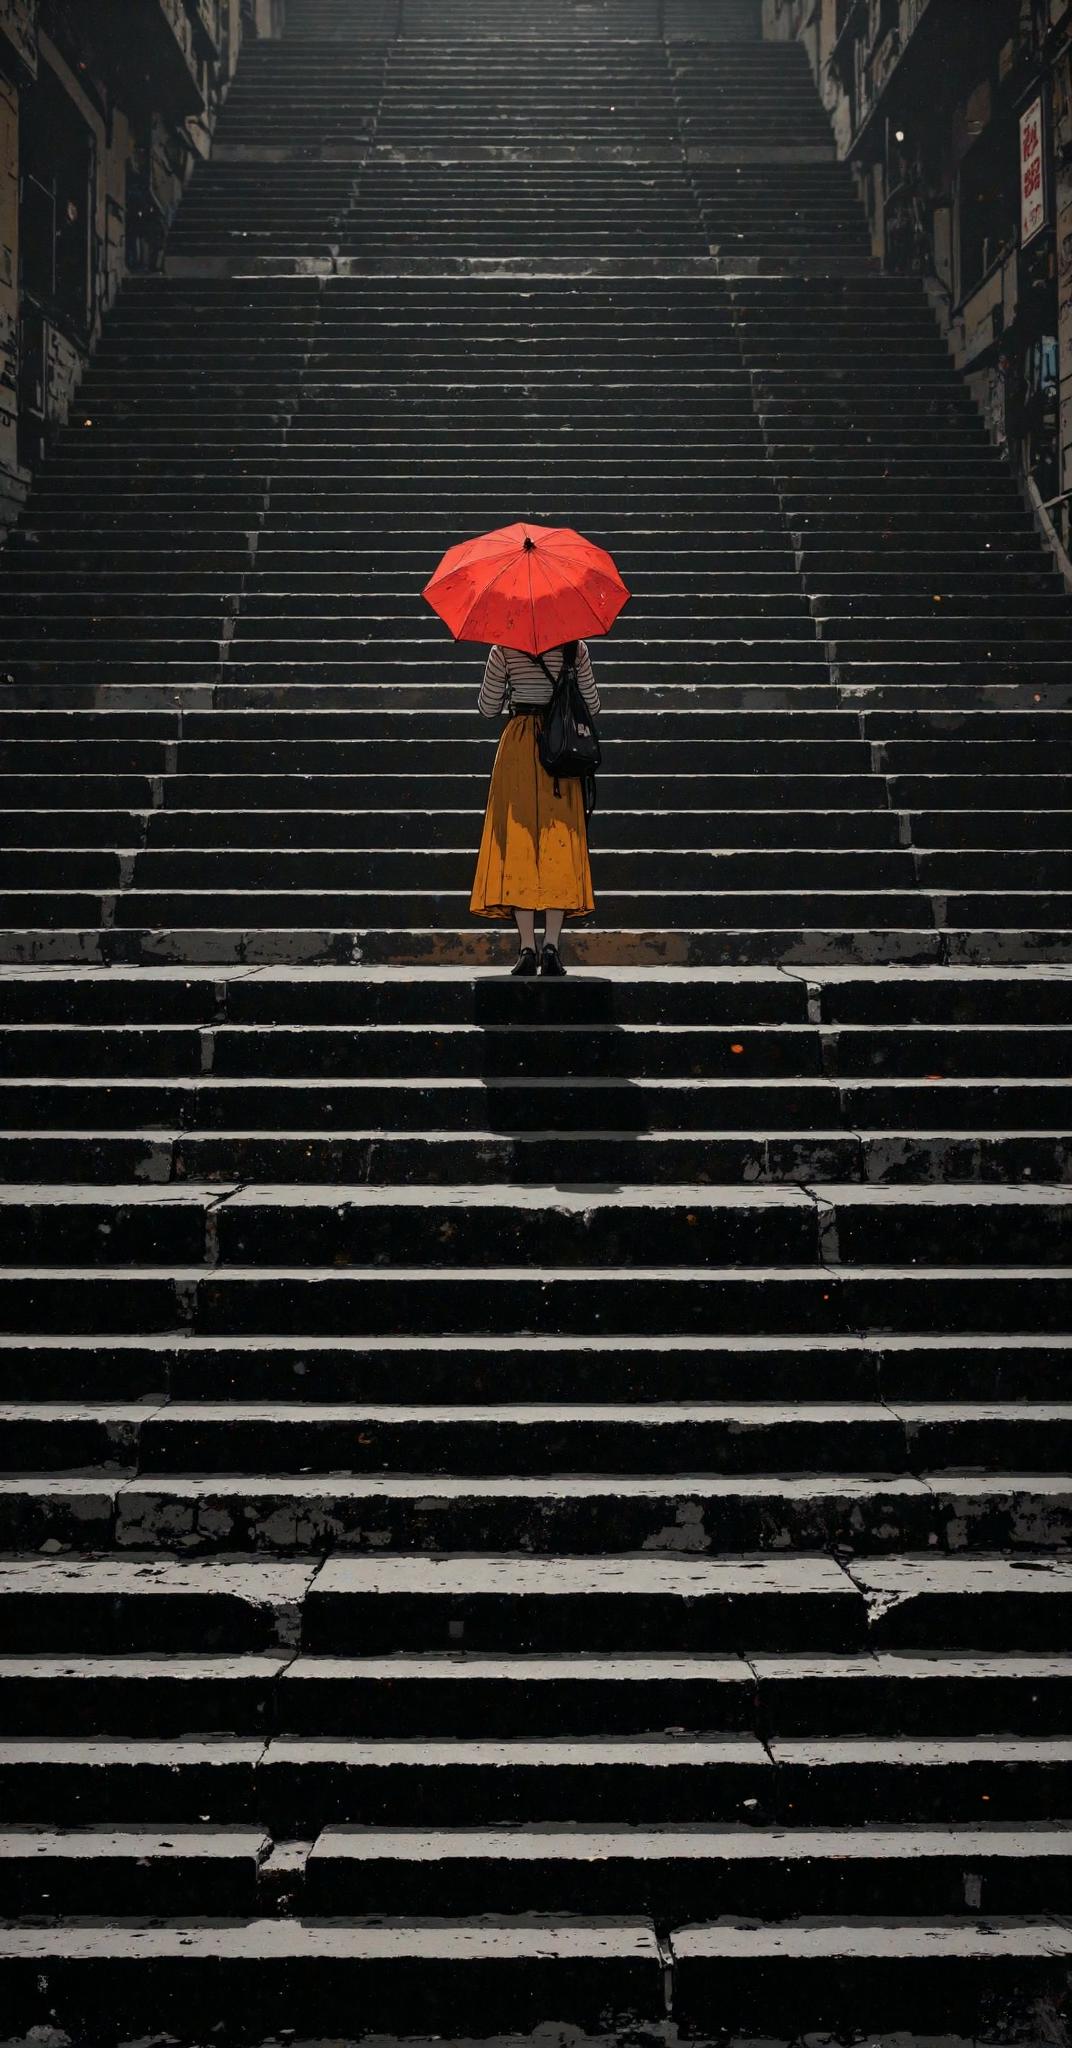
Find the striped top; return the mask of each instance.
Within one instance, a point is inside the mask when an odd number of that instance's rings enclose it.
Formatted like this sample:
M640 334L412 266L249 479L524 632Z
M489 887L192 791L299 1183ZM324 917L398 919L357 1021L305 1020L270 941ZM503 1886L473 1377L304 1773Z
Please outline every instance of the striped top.
M478 700L480 715L490 718L498 715L504 707L508 686L514 707L543 706L551 700L552 688L538 662L523 651L492 646L487 662ZM587 644L580 640L577 650L577 679L584 701L593 718L599 713L600 703ZM562 648L545 651L544 659L556 680L562 668Z

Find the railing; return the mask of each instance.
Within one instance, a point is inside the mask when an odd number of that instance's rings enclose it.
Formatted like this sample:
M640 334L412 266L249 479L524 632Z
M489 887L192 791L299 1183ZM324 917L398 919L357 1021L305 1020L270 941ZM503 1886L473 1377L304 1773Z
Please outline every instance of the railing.
M1066 504L1072 499L1072 490L1063 492L1048 500L1043 500L1033 479L1029 475L1025 479L1028 500L1039 532L1053 554L1056 566L1068 591L1072 593L1072 562L1059 529L1052 515L1053 508Z

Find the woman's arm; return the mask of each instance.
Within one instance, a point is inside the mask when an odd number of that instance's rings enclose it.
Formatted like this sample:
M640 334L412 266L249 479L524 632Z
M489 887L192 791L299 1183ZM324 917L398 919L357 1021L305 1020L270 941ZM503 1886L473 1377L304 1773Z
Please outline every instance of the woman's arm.
M577 677L579 686L586 705L593 716L599 715L600 702L587 643L582 641L578 644L577 661Z
M478 699L478 708L481 715L490 718L499 714L502 710L507 680L507 667L502 648L494 645L489 654Z

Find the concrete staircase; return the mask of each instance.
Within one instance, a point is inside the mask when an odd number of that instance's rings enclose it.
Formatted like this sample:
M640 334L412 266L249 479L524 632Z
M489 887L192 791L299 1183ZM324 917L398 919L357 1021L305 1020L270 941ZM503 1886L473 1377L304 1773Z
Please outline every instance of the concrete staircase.
M10 2037L55 2027L96 2048L144 2036L521 2035L540 2025L786 2043L821 2029L1058 2042L1072 1950L1069 1174L1068 601L937 337L921 286L875 275L798 51L758 43L755 6L722 0L497 6L494 0L293 0L286 41L251 52L173 234L168 277L131 283L0 569L13 621L2 693L0 1556L0 1995ZM592 834L598 917L568 936L568 984L513 984L510 934L472 924L466 902L494 736L475 717L479 651L450 645L418 593L446 544L517 515L577 524L611 547L636 597L597 654L607 762Z

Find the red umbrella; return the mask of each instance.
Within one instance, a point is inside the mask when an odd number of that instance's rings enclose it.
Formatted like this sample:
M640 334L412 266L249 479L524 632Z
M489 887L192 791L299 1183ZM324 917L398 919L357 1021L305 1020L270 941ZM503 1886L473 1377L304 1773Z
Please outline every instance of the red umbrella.
M536 655L565 642L605 634L630 596L609 554L569 528L553 528L521 522L450 547L422 593L456 638L508 646Z

